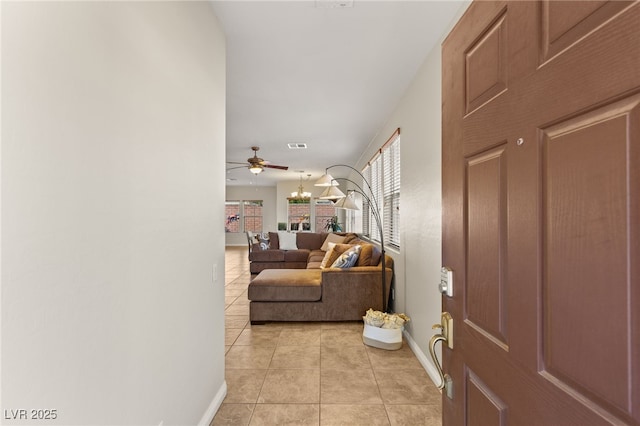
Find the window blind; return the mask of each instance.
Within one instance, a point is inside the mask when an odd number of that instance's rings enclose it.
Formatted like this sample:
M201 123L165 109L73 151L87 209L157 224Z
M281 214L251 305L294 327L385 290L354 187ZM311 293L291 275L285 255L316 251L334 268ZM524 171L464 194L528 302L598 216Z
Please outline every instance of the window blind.
M400 230L399 226L400 218L400 189L401 185L400 154L400 133L398 129L368 164L362 172L363 176L371 184L371 201L378 206L380 218L384 234L385 244L399 248L400 244ZM380 236L376 220L372 209L365 203L363 207L363 233L374 241L380 241Z

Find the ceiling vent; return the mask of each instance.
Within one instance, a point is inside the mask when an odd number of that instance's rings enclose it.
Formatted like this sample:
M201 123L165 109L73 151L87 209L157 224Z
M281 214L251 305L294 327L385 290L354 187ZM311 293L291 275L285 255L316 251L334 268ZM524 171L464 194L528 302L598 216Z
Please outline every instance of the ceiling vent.
M307 144L305 143L289 143L287 144L289 149L307 149Z
M326 9L349 8L353 8L353 0L316 0L315 4L316 8Z

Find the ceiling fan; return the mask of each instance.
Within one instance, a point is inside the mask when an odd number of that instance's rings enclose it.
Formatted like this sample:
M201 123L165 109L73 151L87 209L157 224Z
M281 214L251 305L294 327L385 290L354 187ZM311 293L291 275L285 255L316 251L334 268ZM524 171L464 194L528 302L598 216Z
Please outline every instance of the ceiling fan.
M241 164L243 166L233 167L226 170L230 170L247 167L251 173L256 174L256 175L262 172L264 168L269 168L283 170L288 170L288 166L282 166L270 164L270 162L266 161L261 158L257 157L257 152L260 148L256 146L250 147L254 152L254 156L247 159L247 163L239 162L227 162L227 164Z

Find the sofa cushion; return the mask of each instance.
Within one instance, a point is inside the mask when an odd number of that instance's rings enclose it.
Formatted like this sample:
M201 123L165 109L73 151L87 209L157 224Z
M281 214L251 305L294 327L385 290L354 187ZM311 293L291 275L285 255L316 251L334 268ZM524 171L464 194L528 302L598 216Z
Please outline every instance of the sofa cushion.
M295 233L280 231L282 232L278 232L279 246L279 250L297 250L298 248L296 242L297 237Z
M279 249L279 242L278 233L276 232L269 232L270 248L273 249Z
M269 269L261 271L259 275L252 280L248 288L248 296L249 300L254 301L282 302L289 301L308 301L312 302L321 300L322 292L322 272L319 270L307 269Z
M335 244L340 243L344 243L343 242L345 238L346 237L332 233L329 233L325 239L320 249L324 251L329 251L329 243L333 243Z
M320 268L322 261L324 258L326 253L324 251L320 250L311 250L308 257L307 264L307 268L310 269L316 269Z
M320 249L323 243L326 238L327 234L322 232L318 233L304 232L297 233L296 244L299 249L304 249L313 250Z
M284 254L286 252L279 250L274 250L269 249L265 250L256 250L250 252L249 257L250 261L255 262L284 262L285 259Z
M310 251L311 250L301 249L291 250L284 251L284 262L302 262L307 263Z

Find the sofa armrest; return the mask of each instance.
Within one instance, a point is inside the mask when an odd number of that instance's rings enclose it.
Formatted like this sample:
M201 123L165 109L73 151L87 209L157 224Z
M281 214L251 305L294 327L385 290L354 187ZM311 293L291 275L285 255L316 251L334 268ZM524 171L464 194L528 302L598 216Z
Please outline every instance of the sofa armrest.
M380 266L363 266L346 269L331 268L322 271L322 299L330 311L328 314L330 318L334 314L339 317L340 312L355 311L363 315L370 308L377 310L382 310L382 271ZM393 273L393 268L386 268L386 281L385 296L388 301Z

